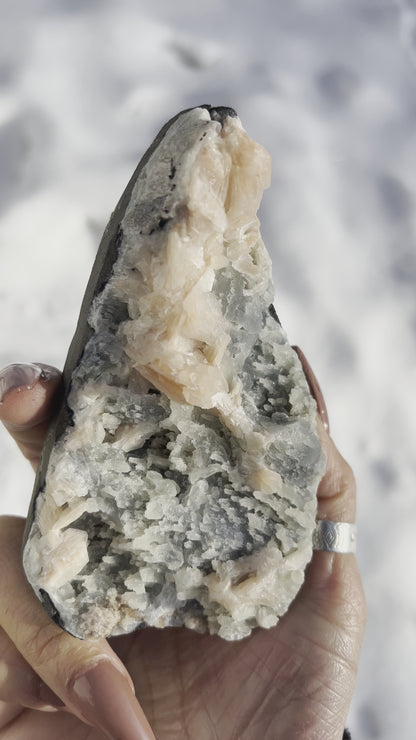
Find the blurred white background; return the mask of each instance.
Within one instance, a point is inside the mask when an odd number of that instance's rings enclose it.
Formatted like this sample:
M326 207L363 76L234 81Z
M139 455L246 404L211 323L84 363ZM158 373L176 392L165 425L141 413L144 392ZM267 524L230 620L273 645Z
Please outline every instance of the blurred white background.
M266 147L273 157L273 181L260 209L263 237L273 259L277 310L292 343L300 344L320 379L327 400L333 436L356 472L359 494L359 557L367 594L369 617L357 689L349 720L354 739L413 740L416 730L413 716L416 679L416 499L415 495L416 367L416 3L412 0L255 0L212 0L208 3L162 0L1 0L0 14L0 367L15 361L41 361L62 367L100 235L136 163L164 122L183 108L203 103L235 106L248 133ZM2 430L0 438L1 491L0 513L26 513L33 475Z

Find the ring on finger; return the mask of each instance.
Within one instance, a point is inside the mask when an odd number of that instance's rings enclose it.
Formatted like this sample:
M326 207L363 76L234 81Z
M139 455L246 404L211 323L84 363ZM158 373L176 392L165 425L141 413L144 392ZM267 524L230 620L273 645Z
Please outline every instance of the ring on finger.
M336 522L325 520L318 520L313 534L313 549L316 550L347 554L346 553L356 553L357 529L356 524L344 522Z

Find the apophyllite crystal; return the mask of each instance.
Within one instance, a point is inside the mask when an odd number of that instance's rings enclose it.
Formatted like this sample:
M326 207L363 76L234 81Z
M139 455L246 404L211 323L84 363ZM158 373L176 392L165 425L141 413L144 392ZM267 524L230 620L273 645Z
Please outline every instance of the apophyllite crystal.
M61 411L49 432L38 474L25 537L24 566L29 582L52 617L67 631L81 637L118 635L146 626L181 626L214 633L231 640L247 636L255 626L273 627L295 597L311 555L316 509L316 490L325 465L316 427L316 410L297 356L288 343L274 310L270 260L261 239L256 212L269 178L270 162L267 152L248 137L233 109L202 106L181 113L166 125L140 163L106 229L92 273L64 373L65 387Z

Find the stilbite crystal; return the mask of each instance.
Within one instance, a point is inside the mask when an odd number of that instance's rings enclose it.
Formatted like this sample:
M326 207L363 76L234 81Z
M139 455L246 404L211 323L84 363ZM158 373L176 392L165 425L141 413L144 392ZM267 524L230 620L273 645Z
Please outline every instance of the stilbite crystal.
M203 106L182 112L165 126L137 168L104 234L64 373L65 390L62 408L48 436L37 477L25 535L24 566L29 582L53 618L67 631L80 637L117 635L147 626L184 626L233 640L247 636L255 626L273 627L299 591L311 553L316 510L316 490L324 469L324 458L317 433L315 405L295 352L291 349L274 311L270 261L261 239L256 214L264 188L268 186L270 165L266 151L247 136L233 110Z

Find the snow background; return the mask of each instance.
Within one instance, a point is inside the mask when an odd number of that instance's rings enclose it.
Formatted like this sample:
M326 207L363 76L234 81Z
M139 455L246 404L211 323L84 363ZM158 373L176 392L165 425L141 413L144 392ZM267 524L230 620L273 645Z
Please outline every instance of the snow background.
M255 0L212 0L207 4L190 0L0 0L0 367L21 360L63 365L100 235L135 165L163 123L182 108L204 103L235 106L248 133L267 148L273 160L273 181L260 209L263 237L273 259L277 292L276 307L292 343L300 344L316 372L326 396L333 436L356 472L359 494L359 557L368 600L368 624L356 693L348 721L355 740L415 738L413 710L416 681L415 495L416 267L416 3L412 0ZM0 437L1 494L0 513L26 513L33 476L2 429Z

